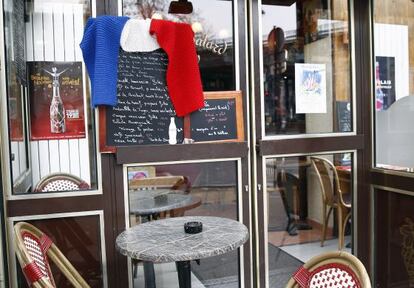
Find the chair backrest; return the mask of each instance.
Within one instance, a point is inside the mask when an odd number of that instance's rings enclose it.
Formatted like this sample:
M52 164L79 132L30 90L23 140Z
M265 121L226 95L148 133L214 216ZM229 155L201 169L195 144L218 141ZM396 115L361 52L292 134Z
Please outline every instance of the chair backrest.
M69 191L86 190L90 188L89 184L84 181L78 177L70 174L64 173L55 173L48 175L41 179L34 190L36 192L50 192Z
M371 288L371 282L364 266L356 257L349 253L342 251L335 251L333 252L328 252L314 257L297 270L286 286L288 288L320 288L324 287L339 288L345 287L354 288Z
M335 168L333 164L328 160L324 158L320 157L311 157L312 166L315 169L318 181L320 183L322 194L323 199L325 203L333 204L334 202L336 192L339 192L340 188L339 187L339 181L337 173Z
M30 287L39 287L52 288L56 287L49 263L50 259L56 266L66 277L74 287L89 287L89 286L67 259L53 243L48 236L32 225L25 222L19 222L14 226L15 236L15 248L18 260L22 268L23 272Z

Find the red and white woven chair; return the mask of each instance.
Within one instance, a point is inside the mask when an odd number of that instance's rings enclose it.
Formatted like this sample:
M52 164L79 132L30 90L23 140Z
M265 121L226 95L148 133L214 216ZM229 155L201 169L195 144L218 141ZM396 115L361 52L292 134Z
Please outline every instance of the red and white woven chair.
M19 222L14 226L15 236L15 246L17 257L22 268L23 273L25 276L28 283L29 287L42 288L56 288L55 282L51 270L49 263L49 259L56 265L74 287L81 288L91 287L86 282L57 247L50 239L49 237L31 224L24 222Z
M349 253L342 251L335 251L322 254L312 258L297 270L286 286L288 288L320 288L324 287L333 288L371 288L371 282L364 266L356 257Z
M70 174L64 173L54 173L49 175L48 175L41 179L36 186L34 190L36 192L52 192L69 191L86 190L91 187L84 181L78 177Z

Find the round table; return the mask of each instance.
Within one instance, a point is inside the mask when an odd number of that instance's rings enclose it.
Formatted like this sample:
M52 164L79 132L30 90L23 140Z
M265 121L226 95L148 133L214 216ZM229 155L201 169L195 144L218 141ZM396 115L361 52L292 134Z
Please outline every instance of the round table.
M149 190L145 191L133 192L129 194L130 206L130 213L142 216L154 215L159 213L176 209L184 207L189 205L197 200L197 198L193 196L186 194L177 194L172 192L177 190ZM162 191L167 191L167 193L162 193Z
M142 223L148 222L152 219L157 219L160 213L168 211L172 211L175 209L191 209L201 205L201 199L198 197L185 194L177 194L178 190L164 189L150 189L152 190L132 191L129 193L130 213L140 216ZM145 282L147 288L155 288L155 276L153 264L152 262L144 261L143 265L144 267ZM134 267L134 276L137 272L137 264L135 260Z
M195 216L191 217L183 217L171 218L149 222L135 226L121 233L116 240L116 245L121 254L132 258L154 263L176 262L180 288L187 288L191 287L191 268L190 261L205 258L222 254L236 249L245 243L249 237L247 227L238 221L226 218L202 216ZM184 232L184 223L191 221L198 221L203 223L203 232L196 234L188 234Z

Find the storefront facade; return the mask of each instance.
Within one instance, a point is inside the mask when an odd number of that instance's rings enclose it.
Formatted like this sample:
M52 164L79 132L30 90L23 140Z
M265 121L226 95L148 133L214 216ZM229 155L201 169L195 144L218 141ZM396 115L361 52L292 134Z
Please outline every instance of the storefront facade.
M117 251L114 240L123 231L144 221L134 213L135 194L150 187L136 185L141 178L176 177L181 181L177 189L197 199L194 203L168 215L213 216L230 218L247 225L250 238L243 247L231 253L201 260L200 265L193 264L194 280L203 287L282 287L301 264L316 254L340 248L353 253L364 263L375 287L407 287L414 284L412 257L414 237L413 210L414 189L411 141L412 96L414 88L414 1L326 1L322 0L290 1L229 1L193 0L194 13L186 16L167 15L169 1L156 0L126 1L71 0L67 1L3 1L1 23L1 85L0 100L2 195L2 226L3 282L10 287L27 287L14 252L13 225L20 221L30 222L48 234L92 287L141 287L143 280L142 265L133 263ZM168 144L151 137L140 144L116 145L108 120L115 115L91 107L90 85L80 46L87 18L102 15L128 16L132 18L151 18L154 12L169 20L187 22L193 27L207 109L185 119L175 119L175 139L192 138L195 144ZM338 182L350 206L349 217L341 230L335 208L325 225L324 218L330 206L323 198L324 176L317 162L334 169L325 175L334 183ZM43 179L56 175L69 174L83 180L84 190L44 192ZM157 287L168 287L176 275L168 265L156 267ZM59 288L67 285L61 274L55 273ZM321 238L326 238L324 245L320 245Z

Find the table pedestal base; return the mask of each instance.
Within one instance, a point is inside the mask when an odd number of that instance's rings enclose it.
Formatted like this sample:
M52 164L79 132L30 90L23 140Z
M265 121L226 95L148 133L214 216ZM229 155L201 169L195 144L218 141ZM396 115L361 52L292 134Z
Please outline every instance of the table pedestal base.
M154 264L151 262L145 262L144 260L143 266L144 270L145 288L156 288L155 277L154 268Z
M177 261L176 264L178 274L179 286L181 288L191 288L191 265L190 261Z

